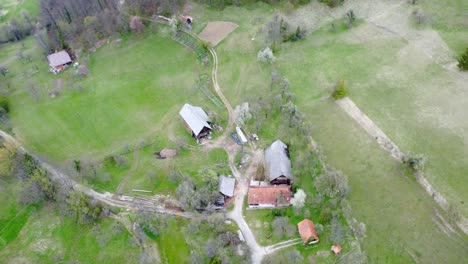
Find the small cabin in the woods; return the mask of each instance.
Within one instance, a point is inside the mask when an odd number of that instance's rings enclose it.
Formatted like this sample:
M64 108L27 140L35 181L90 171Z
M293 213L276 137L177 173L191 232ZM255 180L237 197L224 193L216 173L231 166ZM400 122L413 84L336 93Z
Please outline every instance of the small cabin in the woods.
M211 126L211 122L208 116L201 107L193 106L189 104L185 104L180 111L179 114L183 119L184 125L194 138L198 141L204 138L210 138L212 128Z
M311 220L307 219L304 219L304 220L298 223L298 230L300 235L303 240L304 245L310 244L314 244L319 242L319 238L317 234L315 229L314 224Z
M291 184L292 179L291 166L291 162L287 145L280 140L277 140L269 147L265 150L265 158L264 156L265 164L265 177L269 180L271 184Z
M63 50L62 51L51 54L47 56L47 60L48 60L51 72L55 73L56 74L63 70L64 69L72 63L72 60L70 56L67 51Z
M275 186L262 187L258 187L250 186L248 193L248 204L250 208L264 208L285 207L290 205L291 197L292 193L288 185L273 185Z

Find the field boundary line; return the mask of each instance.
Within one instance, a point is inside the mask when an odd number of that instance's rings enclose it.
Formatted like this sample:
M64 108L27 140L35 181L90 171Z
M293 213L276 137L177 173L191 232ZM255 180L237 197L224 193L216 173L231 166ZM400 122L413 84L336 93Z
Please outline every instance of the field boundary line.
M380 147L389 152L391 156L400 162L405 155L393 141L363 112L357 106L349 97L346 97L335 101L340 108L354 120L371 136L376 140ZM417 181L423 188L443 210L447 212L450 207L449 203L445 197L432 186L422 173L415 173L415 177ZM456 223L459 228L466 234L468 234L468 219L461 215L460 218Z

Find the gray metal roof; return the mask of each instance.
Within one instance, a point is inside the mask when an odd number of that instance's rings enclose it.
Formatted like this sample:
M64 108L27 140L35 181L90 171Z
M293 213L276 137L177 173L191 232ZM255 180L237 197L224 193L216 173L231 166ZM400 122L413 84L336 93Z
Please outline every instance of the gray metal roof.
M201 107L199 107L193 106L189 104L185 104L181 110L180 110L179 114L184 120L188 125L195 135L196 137L201 132L204 127L206 127L212 129L208 122L210 122L210 120L206 113L205 113Z
M281 176L284 176L288 178L292 178L291 167L291 162L287 154L287 146L282 141L278 140L271 144L271 146L265 150L265 169L266 175L271 182Z
M231 197L234 195L235 181L235 179L221 175L220 177L219 175L219 191L224 195Z
M48 55L47 57L50 66L54 67L68 63L72 61L68 53L64 50L62 51Z

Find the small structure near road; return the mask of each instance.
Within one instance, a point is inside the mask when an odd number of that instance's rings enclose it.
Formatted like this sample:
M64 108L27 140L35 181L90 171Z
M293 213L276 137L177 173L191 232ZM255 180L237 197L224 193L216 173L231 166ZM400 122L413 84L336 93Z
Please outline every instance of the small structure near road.
M198 142L202 139L211 139L211 132L212 128L211 126L211 122L208 116L205 112L201 107L193 106L189 104L185 104L180 111L179 114L182 118L184 122L184 124L187 129Z
M72 60L70 56L67 51L63 50L62 51L51 54L47 56L47 59L49 63L50 69L50 71L56 74L58 73L67 67L72 63Z
M224 196L229 198L234 196L235 183L235 179L233 178L222 175L220 176L219 177L219 192Z
M237 126L236 128L236 132L240 141L242 144L242 145L247 143L248 141L246 137L242 131L240 127Z
M319 238L317 234L315 229L314 224L311 220L307 219L304 219L304 220L298 223L298 230L300 235L303 240L304 245L313 244L314 244L319 242Z
M291 184L292 179L291 166L291 162L287 145L280 140L276 140L271 146L265 150L265 178L269 180L271 184Z
M154 153L156 155L158 159L163 159L172 158L176 156L177 154L177 150L173 149L165 148L164 149L158 152Z
M290 205L290 202L292 193L288 185L274 185L276 186L260 187L250 186L248 193L248 202L249 208L265 208L286 207Z

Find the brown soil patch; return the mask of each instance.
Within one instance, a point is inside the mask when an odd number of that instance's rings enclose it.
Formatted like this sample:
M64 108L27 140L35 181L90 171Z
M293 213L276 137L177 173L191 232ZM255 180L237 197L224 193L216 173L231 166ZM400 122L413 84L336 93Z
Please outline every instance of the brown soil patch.
M213 22L209 22L208 24L202 32L198 35L201 39L210 43L214 46L215 46L225 38L233 31L238 27L238 25L234 23L225 21L215 21Z

